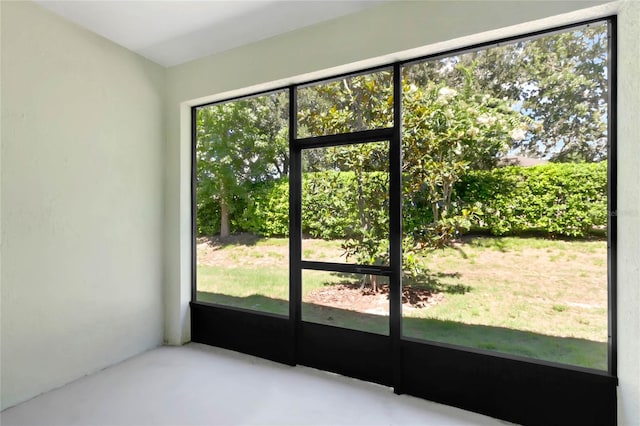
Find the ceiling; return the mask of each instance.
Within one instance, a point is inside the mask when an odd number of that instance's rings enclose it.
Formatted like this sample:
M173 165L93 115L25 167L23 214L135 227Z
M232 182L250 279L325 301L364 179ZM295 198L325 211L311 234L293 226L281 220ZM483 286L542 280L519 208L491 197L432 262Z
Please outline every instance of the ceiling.
M297 1L269 0L147 1L79 1L35 0L38 4L71 21L151 60L164 66L171 66L227 50L331 19L360 11L380 3L381 0L348 0L338 1L316 0Z

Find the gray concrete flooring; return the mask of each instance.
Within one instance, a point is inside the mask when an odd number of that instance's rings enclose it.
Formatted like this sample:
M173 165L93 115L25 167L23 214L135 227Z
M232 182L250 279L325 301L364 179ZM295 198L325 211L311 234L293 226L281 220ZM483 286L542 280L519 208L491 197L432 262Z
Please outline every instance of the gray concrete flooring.
M0 422L3 426L18 425L442 425L506 425L502 421L404 395L397 396L388 388L304 367L291 367L217 348L192 343L181 347L160 347L46 393L2 412Z

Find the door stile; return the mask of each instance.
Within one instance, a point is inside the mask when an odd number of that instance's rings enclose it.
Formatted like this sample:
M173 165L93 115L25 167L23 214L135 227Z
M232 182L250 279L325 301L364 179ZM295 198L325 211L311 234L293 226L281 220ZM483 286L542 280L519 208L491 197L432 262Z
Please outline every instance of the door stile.
M298 340L301 318L301 288L302 226L301 220L302 198L302 173L301 150L295 142L297 131L297 94L295 86L290 86L289 91L289 153L290 157L289 182L289 283L289 316L294 364L298 359Z
M402 77L400 64L395 64L393 70L393 103L394 107L393 134L390 142L389 165L389 198L390 202L389 211L389 242L391 274L389 288L389 319L391 346L391 358L394 389L395 393L402 393L401 379L402 375L401 357L402 313L402 142L401 138L402 126Z

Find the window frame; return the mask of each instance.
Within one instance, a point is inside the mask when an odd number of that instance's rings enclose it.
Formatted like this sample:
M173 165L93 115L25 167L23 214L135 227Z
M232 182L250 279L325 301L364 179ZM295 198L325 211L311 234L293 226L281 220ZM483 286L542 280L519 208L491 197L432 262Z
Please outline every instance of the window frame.
M391 384L396 393L405 393L517 422L533 419L533 423L545 423L543 415L530 412L516 413L523 408L514 402L514 408L492 407L486 396L479 396L479 402L475 403L467 396L454 395L446 382L463 378L464 369L456 375L431 368L428 373L418 374L415 382L403 375L398 366L418 356L446 365L470 362L474 365L488 364L482 371L489 377L507 375L505 383L513 383L546 374L552 374L551 383L564 378L578 389L586 384L603 388L601 393L580 392L571 406L595 404L603 416L595 417L583 416L586 422L614 424L616 420L617 351L617 135L617 17L613 15L527 33L353 71L208 103L191 106L192 135L191 164L192 270L191 275L192 340L245 352L292 365L300 364L297 340L301 318L299 306L300 294L300 277L294 276L301 270L303 261L293 255L301 252L300 235L293 235L292 230L301 230L300 216L293 206L300 201L296 193L301 190L299 183L290 181L289 287L289 317L196 301L196 268L197 262L196 239L196 110L203 107L285 90L289 92L289 135L290 175L300 172L296 169L302 149L328 146L337 142L354 143L384 136L385 140L401 140L402 109L401 90L401 67L420 62L429 61L565 32L596 23L607 23L608 35L607 198L607 269L608 307L607 311L608 333L608 369L604 371L493 351L409 338L401 335L402 316L399 309L394 309L393 304L398 302L400 294L391 294L392 304L389 314L392 372ZM297 138L297 89L391 68L393 72L394 96L393 127L342 134ZM243 331L251 335L251 327L260 330L282 328L284 350L261 348L235 342L237 329L222 335L202 329L208 324L219 321L220 317L239 322ZM390 204L400 206L391 222L397 227L402 225L401 206L401 145L392 143L390 154ZM529 390L520 389L518 394L530 397L535 401L539 400L540 384L536 381ZM569 412L564 418L573 422L577 421L576 412L568 408ZM564 391L560 389L556 393L546 396L547 400L562 396ZM494 390L499 393L498 385L487 385L488 395ZM361 377L367 380L388 384L385 380ZM291 323L286 326L277 322L283 318ZM288 346L284 343L287 338L293 339L293 344ZM402 232L396 237L392 231L389 237L402 239ZM350 374L320 365L324 369ZM510 372L500 373L506 364ZM436 383L426 386L421 381ZM389 275L401 272L390 270ZM390 253L397 258L401 253ZM523 372L521 376L512 372ZM440 386L445 390L433 388Z

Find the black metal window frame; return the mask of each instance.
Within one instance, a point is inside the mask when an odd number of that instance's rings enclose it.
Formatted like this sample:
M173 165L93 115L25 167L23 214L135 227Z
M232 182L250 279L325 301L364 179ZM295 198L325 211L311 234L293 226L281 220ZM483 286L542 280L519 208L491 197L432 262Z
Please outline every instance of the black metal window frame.
M617 230L617 125L617 57L616 16L608 16L422 56L301 83L221 100L192 107L192 158L191 175L192 251L191 298L192 340L236 350L293 365L308 365L391 386L396 393L406 393L512 421L530 424L568 423L579 424L616 424L617 353L616 258ZM593 24L606 22L608 26L608 156L607 207L608 211L607 254L608 296L608 369L603 371L492 351L402 337L401 292L402 266L402 175L401 171L402 149L401 137L402 127L402 67L420 62L434 60L569 31ZM289 92L289 153L290 157L289 204L289 316L252 311L196 300L196 255L196 110L203 107L281 91ZM335 264L302 260L301 206L302 176L301 154L304 149L372 142L389 140L389 205L389 236L390 258L389 266ZM390 277L390 305L388 342L384 343L361 332L352 332L387 354L390 365L379 364L388 372L380 376L339 366L338 360L305 359L305 344L315 345L315 341L301 338L302 334L312 332L348 344L349 336L343 336L339 330L322 329L301 320L301 272L306 269L384 275ZM393 127L338 134L297 138L297 89L388 69L393 70ZM570 402L554 406L565 413L552 410L545 415L534 411L531 404L513 398L529 398L553 407L554 399L565 397L570 390L576 393ZM403 371L403 364L417 362L425 358L435 361L431 366L410 377ZM468 386L477 386L479 391L488 390L487 395L459 395L450 383L461 380ZM487 384L485 380L466 377L481 369L483 378L505 376L496 384ZM512 408L496 407L489 395L505 395L505 404L511 404ZM572 408L592 405L593 409L578 413ZM231 329L206 329L222 322ZM446 369L455 365L462 367L455 375ZM531 381L526 389L517 385L522 379L525 383L528 377ZM430 382L435 389L424 389L423 381ZM499 387L516 387L514 396L508 397L514 389L503 389ZM554 385L556 389L550 392L547 385Z

